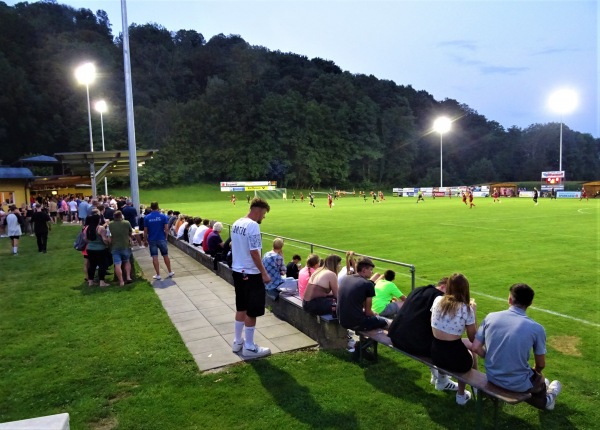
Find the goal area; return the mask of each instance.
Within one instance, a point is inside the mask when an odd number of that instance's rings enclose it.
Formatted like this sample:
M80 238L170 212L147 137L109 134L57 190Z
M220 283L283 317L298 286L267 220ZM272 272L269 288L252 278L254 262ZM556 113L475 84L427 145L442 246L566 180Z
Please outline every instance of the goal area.
M262 198L266 200L287 199L287 188L277 188L273 190L255 190L254 195L258 197Z

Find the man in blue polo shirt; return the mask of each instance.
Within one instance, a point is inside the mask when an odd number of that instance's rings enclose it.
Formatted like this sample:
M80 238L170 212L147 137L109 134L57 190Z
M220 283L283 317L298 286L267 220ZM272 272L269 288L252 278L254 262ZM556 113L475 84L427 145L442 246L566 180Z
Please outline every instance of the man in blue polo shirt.
M543 375L542 371L545 367L546 341L546 334L544 328L526 315L526 310L532 303L534 296L534 290L526 284L519 283L511 286L508 301L510 306L508 310L488 314L479 327L472 345L472 350L485 359L485 367L488 380L496 385L509 390L519 392L528 392L533 395L527 402L536 408L550 410L554 409L556 399L562 388L561 383L555 380L550 383ZM529 364L530 352L533 351L535 366L532 370Z
M161 280L160 271L160 267L158 259L158 253L159 249L164 260L168 273L168 277L174 276L174 273L171 269L170 260L168 256L168 247L167 243L168 231L168 217L159 211L159 207L158 202L151 202L151 211L144 219L144 244L149 247L156 275L152 276L154 280Z

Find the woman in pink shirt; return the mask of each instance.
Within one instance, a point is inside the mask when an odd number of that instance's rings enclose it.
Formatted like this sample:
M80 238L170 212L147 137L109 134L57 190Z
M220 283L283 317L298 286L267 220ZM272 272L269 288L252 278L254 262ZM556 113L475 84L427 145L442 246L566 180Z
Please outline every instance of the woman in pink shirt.
M319 256L315 254L310 254L306 261L306 266L300 270L298 277L298 289L300 298L303 299L306 288L309 280L311 276L319 266L320 262Z

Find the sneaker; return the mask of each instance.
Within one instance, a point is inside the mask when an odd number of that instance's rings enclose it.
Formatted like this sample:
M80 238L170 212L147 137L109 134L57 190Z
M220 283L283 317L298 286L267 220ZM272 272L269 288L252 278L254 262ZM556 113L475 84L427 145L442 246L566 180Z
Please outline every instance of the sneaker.
M154 275L152 278L152 279L160 281L162 279L160 275Z
M167 276L169 278L173 277L175 274L174 272L169 272Z
M252 348L246 348L245 343L242 349L242 355L247 358L258 358L270 355L272 351L268 348L259 346L255 343L256 344L253 344Z
M471 398L471 394L470 392L465 390L464 395L456 394L456 403L461 406L466 404Z
M232 343L232 352L235 353L239 353L243 348L244 344L244 340L242 339L241 343L236 343L235 339Z
M435 389L439 391L457 391L458 389L458 384L450 379L448 376L444 375L445 376L440 376L435 382ZM433 375L432 378L433 380Z
M562 384L557 380L553 380L549 385L547 389L547 399L546 410L553 410L555 406L556 399L562 390Z

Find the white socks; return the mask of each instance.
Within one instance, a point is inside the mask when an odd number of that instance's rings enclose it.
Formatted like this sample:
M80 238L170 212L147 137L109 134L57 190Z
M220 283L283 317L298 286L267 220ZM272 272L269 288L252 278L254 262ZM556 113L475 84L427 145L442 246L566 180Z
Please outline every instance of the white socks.
M242 341L242 337L244 326L244 322L242 321L237 321L236 319L234 326L234 339L235 343L240 344Z
M254 337L255 327L250 327L246 326L245 329L245 348L250 349L254 348Z

